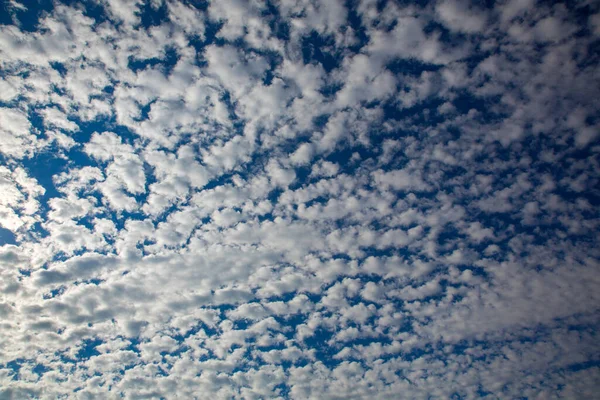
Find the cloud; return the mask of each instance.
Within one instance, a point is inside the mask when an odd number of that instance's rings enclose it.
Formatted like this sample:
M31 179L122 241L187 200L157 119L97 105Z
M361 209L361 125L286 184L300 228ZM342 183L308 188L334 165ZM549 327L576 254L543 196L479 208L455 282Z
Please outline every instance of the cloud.
M460 32L471 33L479 33L485 28L487 21L485 13L464 1L441 1L436 6L436 11L443 23L452 30Z
M598 392L598 277L598 120L596 47L599 8L590 2L568 6L517 0L488 5L464 1L432 1L411 5L395 2L233 1L198 4L177 1L141 3L112 0L78 6L54 3L43 10L11 2L9 21L0 28L0 235L0 398L194 398L199 392L213 398L395 398L399 393L408 398L591 398Z
M26 115L21 110L10 108L0 108L0 124L2 127L0 131L2 138L2 142L0 150L5 156L18 158L22 158L27 155L31 155L36 148L36 139L35 135L31 134L31 125Z
M2 189L2 195L0 195L0 209L3 217L1 225L5 228L14 231L25 230L38 221L36 215L40 206L38 198L45 193L45 189L37 183L35 179L30 177L23 168L17 167L12 170L3 166L0 169L0 186Z

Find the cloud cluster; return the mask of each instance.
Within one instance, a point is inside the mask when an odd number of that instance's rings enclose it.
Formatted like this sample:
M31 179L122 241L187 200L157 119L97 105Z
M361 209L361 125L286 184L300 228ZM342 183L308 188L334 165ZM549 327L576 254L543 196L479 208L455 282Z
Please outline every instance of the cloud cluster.
M168 0L148 2L111 0L46 7L10 2L0 36L0 398L84 399L201 398L415 398L595 398L599 390L600 230L600 135L599 76L600 6L586 0L567 4L517 0L499 1L487 6L462 0L434 1L414 4L374 1L218 1L197 4Z

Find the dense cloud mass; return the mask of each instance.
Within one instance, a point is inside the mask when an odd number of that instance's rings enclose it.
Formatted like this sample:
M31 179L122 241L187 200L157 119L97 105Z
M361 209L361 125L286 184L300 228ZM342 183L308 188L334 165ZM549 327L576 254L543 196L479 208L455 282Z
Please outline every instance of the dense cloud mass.
M233 399L385 399L474 398L592 399L600 394L600 4L594 1L548 2L530 0L406 2L402 1L228 0L205 2L100 0L77 2L7 0L0 21L0 399Z

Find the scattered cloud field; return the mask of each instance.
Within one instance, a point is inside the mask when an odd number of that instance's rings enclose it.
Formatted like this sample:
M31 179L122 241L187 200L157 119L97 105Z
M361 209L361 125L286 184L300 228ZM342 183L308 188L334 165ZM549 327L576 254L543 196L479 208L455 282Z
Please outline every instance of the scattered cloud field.
M548 2L531 0L407 2L370 0L174 1L4 1L0 22L0 399L400 399L593 399L600 393L600 67L600 5L594 1Z

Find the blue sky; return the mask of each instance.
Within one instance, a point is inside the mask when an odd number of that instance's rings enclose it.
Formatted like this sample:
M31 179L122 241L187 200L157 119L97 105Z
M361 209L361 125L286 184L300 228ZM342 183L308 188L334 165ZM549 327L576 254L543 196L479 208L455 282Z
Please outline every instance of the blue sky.
M0 23L0 398L154 399L401 399L579 399L595 398L600 390L599 306L600 104L600 7L594 1L542 2L533 0L408 2L309 0L188 2L110 0L77 2L3 1Z

